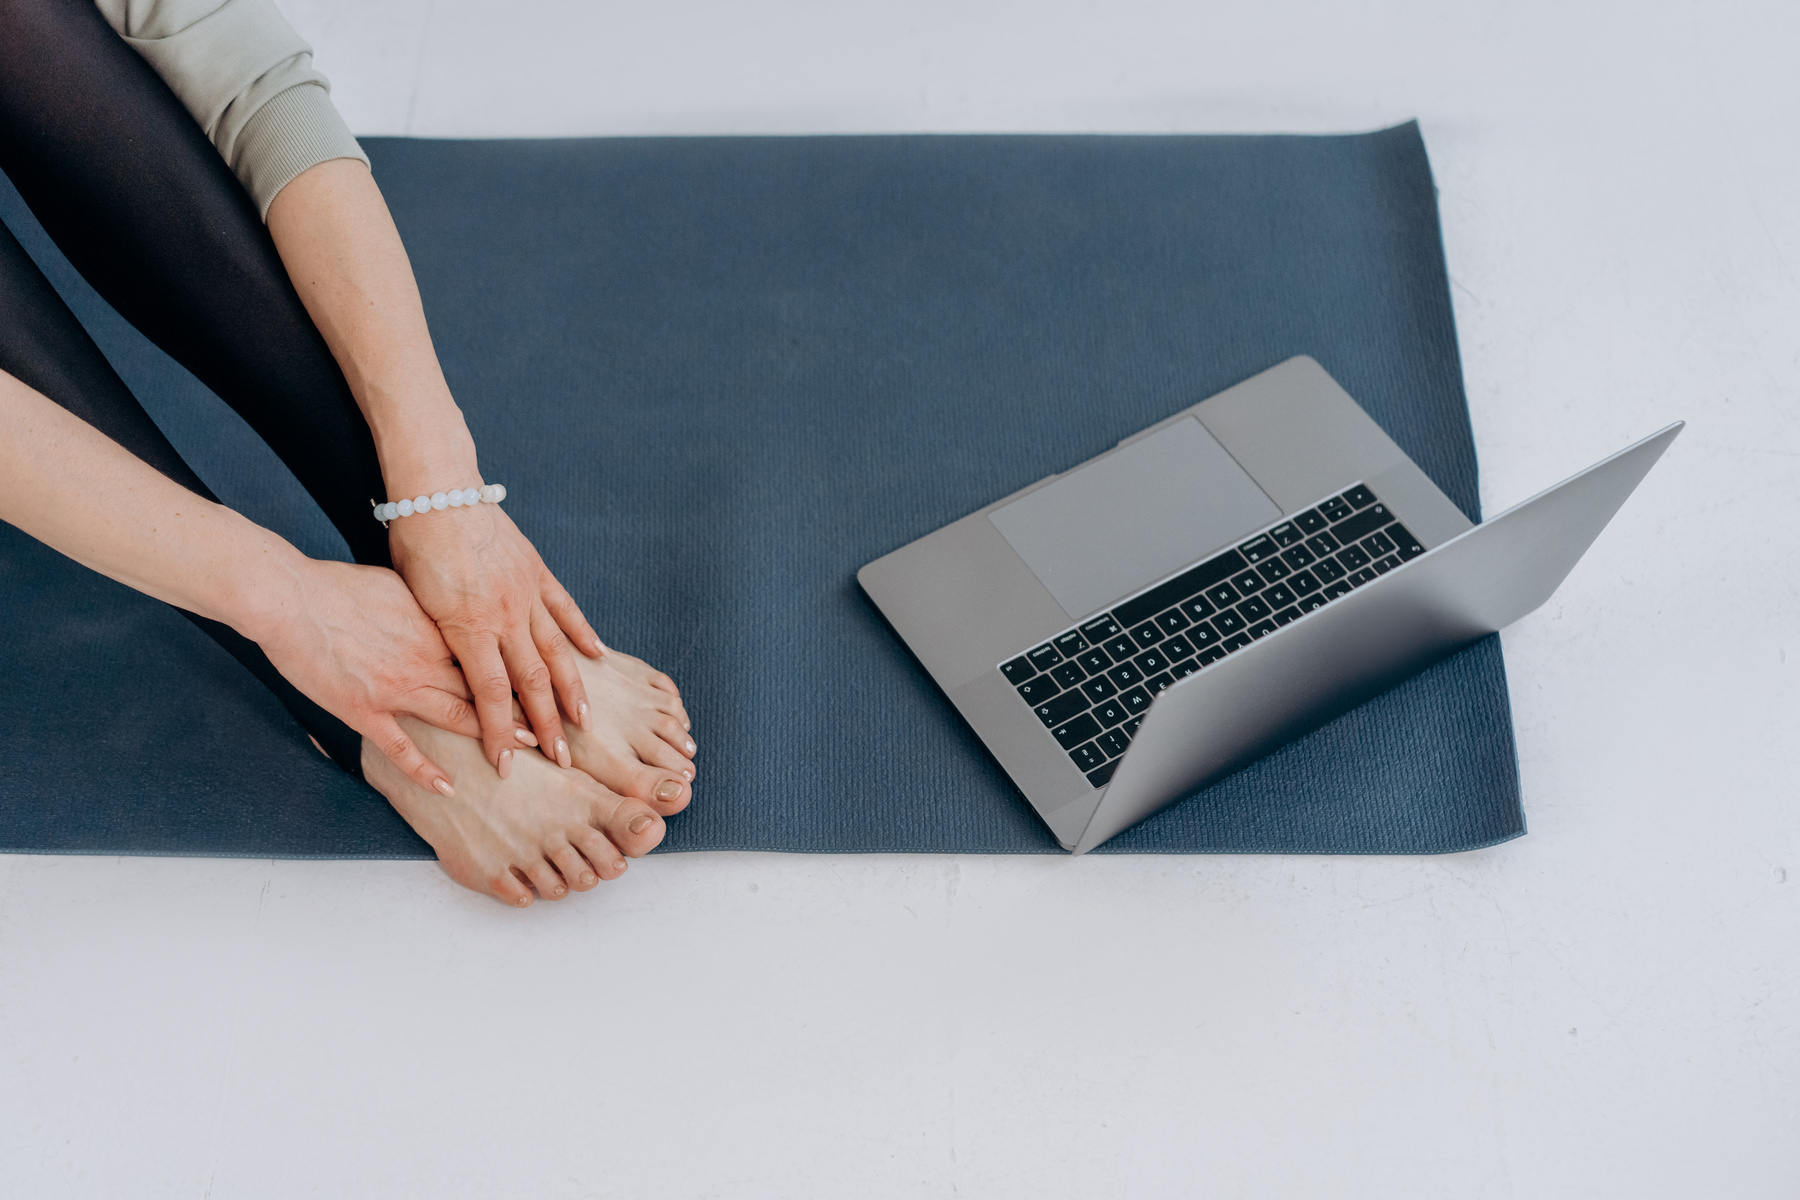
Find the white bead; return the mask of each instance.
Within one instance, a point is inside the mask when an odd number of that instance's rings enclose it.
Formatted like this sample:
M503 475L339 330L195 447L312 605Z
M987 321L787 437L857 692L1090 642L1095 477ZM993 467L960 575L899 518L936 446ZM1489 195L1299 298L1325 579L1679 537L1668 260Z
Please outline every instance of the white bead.
M461 489L454 489L446 494L446 506L452 508L459 508L463 506L463 494ZM434 500L434 507L437 506Z
M495 484L483 485L479 490L480 499L487 503L496 503L498 490Z
M444 510L448 505L447 495L443 492L439 492L432 495L429 499L430 507L435 510Z
M427 495L419 495L412 500L414 513L422 513L431 509L431 498Z
M414 502L410 499L404 499L389 507L394 507L397 516L408 516L413 514L415 510Z
M397 518L399 514L397 505L393 502L386 502L381 507L383 521L391 521Z
M507 490L504 485L494 484L496 494L494 502L498 503L505 500L507 494Z
M463 501L466 506L474 506L480 504L480 495L478 490L474 488L465 488L462 493L463 497Z

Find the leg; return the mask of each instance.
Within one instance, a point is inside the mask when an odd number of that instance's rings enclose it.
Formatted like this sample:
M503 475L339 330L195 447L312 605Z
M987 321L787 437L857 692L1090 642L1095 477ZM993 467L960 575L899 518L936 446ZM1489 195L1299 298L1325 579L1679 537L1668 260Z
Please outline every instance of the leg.
M0 368L63 406L178 483L208 499L216 499L182 459L111 368L95 344L10 232L0 225ZM360 736L305 696L277 672L259 647L227 626L178 609L230 653L266 685L333 760L352 773L360 773Z
M369 515L369 501L385 497L371 434L337 365L301 304L254 206L200 128L154 71L82 0L0 0L0 165L65 255L113 307L235 409L287 464L347 540L358 563L390 565L385 531Z

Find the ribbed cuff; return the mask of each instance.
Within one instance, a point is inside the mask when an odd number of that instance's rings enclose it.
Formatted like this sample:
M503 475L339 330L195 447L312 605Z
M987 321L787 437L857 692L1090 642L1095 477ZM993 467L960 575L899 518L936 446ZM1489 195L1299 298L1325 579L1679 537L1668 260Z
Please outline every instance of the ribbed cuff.
M370 163L332 103L326 90L311 82L288 88L268 100L246 123L234 146L234 171L252 197L265 222L270 205L282 188L310 167L331 159L351 158Z

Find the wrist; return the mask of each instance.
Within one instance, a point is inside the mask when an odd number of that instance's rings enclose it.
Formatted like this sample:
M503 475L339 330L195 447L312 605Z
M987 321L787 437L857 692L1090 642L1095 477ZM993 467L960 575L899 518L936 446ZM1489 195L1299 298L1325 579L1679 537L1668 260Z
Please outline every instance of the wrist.
M280 641L295 619L307 609L305 598L321 565L306 557L286 541L266 531L267 535L252 551L248 569L235 573L235 584L223 598L224 611L216 616L246 637L264 647Z

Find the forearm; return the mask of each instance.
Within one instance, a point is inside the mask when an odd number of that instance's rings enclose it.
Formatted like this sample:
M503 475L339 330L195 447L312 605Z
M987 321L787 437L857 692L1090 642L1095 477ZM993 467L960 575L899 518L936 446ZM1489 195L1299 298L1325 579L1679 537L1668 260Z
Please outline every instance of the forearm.
M277 195L268 212L268 227L301 299L338 361L373 434L390 498L479 484L474 444L439 366L410 264L390 214L367 167L357 160L339 159L318 164L293 180Z
M206 617L226 623L253 640L263 640L300 593L299 580L308 560L279 536L173 482L75 416L10 375L0 371L0 475L9 485L0 489L0 518L83 564L140 591Z

